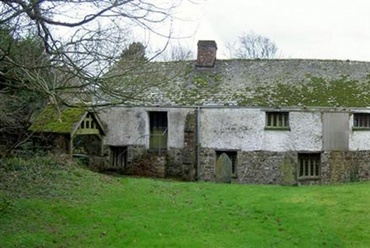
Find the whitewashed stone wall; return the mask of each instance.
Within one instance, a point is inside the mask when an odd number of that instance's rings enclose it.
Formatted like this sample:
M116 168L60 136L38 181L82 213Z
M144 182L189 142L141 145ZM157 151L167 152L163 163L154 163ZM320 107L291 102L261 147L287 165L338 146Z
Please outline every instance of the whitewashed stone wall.
M201 111L201 130L200 132L201 146L218 150L229 150L258 151L262 150L269 151L320 151L322 148L322 129L321 112L316 113L307 111L301 112L294 111L289 113L290 130L265 130L265 110L254 108L237 108L233 109L227 108L208 108Z
M105 144L112 146L139 145L146 145L146 140L145 136L148 132L148 115L145 109L133 108L126 108L114 107L101 112L100 112L99 116L102 121L105 125L106 129Z
M201 108L200 115L200 142L202 147L218 150L267 151L275 151L279 152L288 151L322 151L322 111L294 110L289 111L289 120L290 130L265 130L265 123L266 119L265 115L266 109L256 108L228 108ZM184 147L184 127L187 114L194 111L194 108L136 108L114 107L100 113L100 118L106 126L107 134L105 138L105 144L115 146L138 145L148 147L149 125L148 111L168 111L168 147L180 149ZM349 122L350 131L349 136L349 151L366 150L370 150L370 131L363 131L353 130L353 115L349 113L350 117ZM370 110L356 110L359 112L370 112Z
M298 157L299 152L319 152L323 150L323 116L325 111L337 111L335 110L313 109L286 109L289 113L289 130L274 130L266 129L266 112L274 109L231 107L200 107L199 122L200 149L197 150L195 135L197 131L196 120L196 108L133 108L116 107L101 113L100 117L106 127L107 134L105 138L105 144L109 146L128 146L128 161L130 168L135 166L135 161L141 164L146 161L152 161L144 156L148 147L149 123L149 111L166 111L168 115L168 147L163 165L163 173L167 176L195 180L195 172L198 167L198 180L208 180L213 181L215 177L215 165L217 157L216 152L222 150L233 150L237 152L237 161L234 181L242 183L254 183L293 184L298 183L297 175ZM349 151L323 151L322 156L321 179L313 182L321 184L370 179L370 131L359 131L353 130L353 111L347 110L349 117ZM187 117L191 117L193 123L185 128ZM185 133L189 136L185 142ZM199 151L198 157L195 151Z
M360 130L354 130L353 127L353 118L354 118L353 114L351 114L349 120L350 133L349 134L349 150L353 151L357 151L370 150L370 131ZM370 110L354 110L355 114L357 112L366 113L370 113Z
M163 111L168 112L168 148L183 148L184 144L184 130L185 120L188 112L194 109L180 108L152 108L134 107L130 108L120 107L114 107L103 111L99 115L100 119L105 123L107 133L105 139L105 144L111 146L118 146L135 145L149 147L149 119L148 112L153 111Z

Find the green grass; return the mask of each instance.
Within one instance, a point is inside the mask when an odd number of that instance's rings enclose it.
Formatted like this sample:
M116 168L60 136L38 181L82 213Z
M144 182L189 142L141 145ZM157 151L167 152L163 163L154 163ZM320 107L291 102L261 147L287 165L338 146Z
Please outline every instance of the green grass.
M370 183L361 183L327 186L294 187L255 185L217 184L204 182L194 183L139 178L117 177L99 174L71 165L55 166L47 171L47 175L40 175L31 187L20 174L28 169L18 168L16 173L3 165L0 183L0 235L1 247L370 247L370 234L369 230L370 216ZM18 185L18 190L8 185Z

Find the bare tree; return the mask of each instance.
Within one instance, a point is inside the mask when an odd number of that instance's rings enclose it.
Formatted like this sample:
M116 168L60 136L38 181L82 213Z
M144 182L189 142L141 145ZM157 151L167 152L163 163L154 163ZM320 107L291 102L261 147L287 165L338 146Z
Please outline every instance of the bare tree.
M156 58L156 60L161 61L183 61L195 59L195 56L193 51L186 44L182 44L178 39L176 43L172 39L167 45L165 50Z
M274 41L267 37L257 34L253 32L247 32L249 33L244 33L238 37L238 39L236 42L228 43L226 45L231 57L237 58L250 59L271 59L277 57L278 48Z
M171 53L171 61L176 61L187 60L194 59L194 52L189 49L183 46L179 46L181 45L173 47L172 46Z
M59 104L72 105L83 102L92 105L94 96L98 99L104 99L105 95L112 94L116 100L114 103L123 103L139 97L139 93L145 92L149 86L143 84L137 84L137 77L142 74L139 69L144 63L148 64L151 58L146 58L137 63L126 63L123 70L116 70L114 75L108 73L122 60L121 54L127 44L133 40L133 33L138 32L148 39L156 35L168 40L171 39L171 24L173 20L173 10L180 5L182 0L149 1L149 0L16 0L10 1L0 0L0 99L0 135L24 132L25 135L18 135L19 139L12 143L10 150L22 143L27 137L27 128L34 110L43 106L46 102L50 102L58 106ZM116 90L122 81L126 81L122 93ZM148 74L144 80L154 77ZM142 48L138 44L137 49L142 52Z
M7 1L0 1L0 27L6 27L10 32L14 40L21 39L30 34L36 34L41 42L45 52L51 61L48 65L41 65L49 67L47 78L42 76L34 64L14 61L5 48L0 51L1 62L11 64L23 72L19 77L12 80L18 83L17 87L32 88L48 98L56 102L65 102L69 99L71 94L77 97L83 92L90 91L94 92L101 85L101 78L115 62L119 60L123 45L131 39L129 35L133 27L141 28L145 32L170 39L171 35L170 26L173 19L172 11L181 4L181 0L171 1L157 1L135 0L84 0L76 1L44 0L23 0ZM168 23L168 32L164 31L163 26ZM24 80L24 75L27 75L27 80Z

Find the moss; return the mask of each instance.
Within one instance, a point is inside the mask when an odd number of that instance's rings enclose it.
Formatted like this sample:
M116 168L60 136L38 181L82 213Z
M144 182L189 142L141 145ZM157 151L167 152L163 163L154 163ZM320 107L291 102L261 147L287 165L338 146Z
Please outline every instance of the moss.
M197 76L194 77L194 81L193 82L195 86L200 87L204 87L208 85L209 84L209 80L208 82L207 78L204 78L197 75Z
M296 72L290 67L281 67L288 69L274 74L274 61L263 61L268 67L262 69L270 68L267 62L271 63L271 73L266 70L264 75L260 74L259 69L261 65L256 66L256 73L252 70L258 61L253 62L240 60L241 66L235 68L228 63L231 67L221 68L195 68L191 61L150 63L146 64L146 68L140 68L137 72L138 76L133 81L131 72L128 77L116 77L117 85L122 84L125 78L128 83L122 88L127 89L133 88L136 100L128 103L134 105L194 105L202 105L206 103L212 103L223 105L258 106L267 107L292 106L343 107L361 107L370 106L370 74L348 76L350 72L341 66L333 68L335 61L315 62L311 71L312 65L300 60L296 60L295 70L303 70L301 74ZM306 66L311 66L307 70L299 67L301 62ZM121 102L125 95L118 96L116 103ZM151 73L141 73L147 69ZM358 77L360 81L351 79ZM245 71L244 75L238 71ZM246 80L243 86L242 79ZM136 85L145 85L141 88ZM342 75L337 73L343 71ZM282 66L286 62L282 61ZM246 63L244 68L242 63Z
M326 80L322 78L314 77L310 77L310 82L303 82L292 85L290 84L276 83L272 85L263 85L256 87L248 87L233 94L233 98L236 99L239 105L268 106L272 107L279 106L310 106L333 107L341 106L344 107L357 107L370 106L370 84L366 84L355 80L350 80L347 75L344 75L339 78L334 80Z
M55 107L50 105L45 108L42 112L37 115L33 123L29 129L35 132L42 132L65 133L71 133L73 129L75 124L80 120L86 111L85 109L81 108L65 108L60 110L60 114Z

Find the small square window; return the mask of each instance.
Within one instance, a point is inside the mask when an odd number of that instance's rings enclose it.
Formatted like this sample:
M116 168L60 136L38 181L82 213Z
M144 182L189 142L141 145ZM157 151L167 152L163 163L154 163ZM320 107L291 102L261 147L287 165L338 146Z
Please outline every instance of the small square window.
M320 177L320 170L321 158L320 160L321 154L319 153L302 153L298 154L298 179L319 179Z
M353 127L355 128L359 128L370 129L370 113L354 113L353 120Z
M266 128L271 129L289 129L289 112L266 112Z

